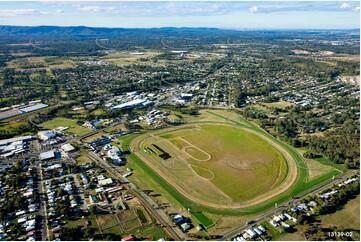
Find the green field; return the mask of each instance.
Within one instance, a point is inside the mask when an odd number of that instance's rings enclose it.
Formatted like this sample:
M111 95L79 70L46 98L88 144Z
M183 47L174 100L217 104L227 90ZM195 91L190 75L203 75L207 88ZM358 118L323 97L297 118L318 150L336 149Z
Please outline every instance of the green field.
M216 110L208 111L202 110L201 112L206 115L207 119L212 119L212 121L226 123L250 129L272 140L288 152L295 159L298 170L297 178L294 184L286 191L266 201L256 205L248 207L247 209L238 209L216 208L203 205L191 200L186 197L171 185L157 172L151 168L141 159L134 153L130 154L129 158L133 164L133 166L146 174L147 179L152 179L152 187L158 187L165 191L164 196L171 200L175 199L179 204L190 211L195 218L206 226L210 226L214 224L215 221L206 216L205 213L210 214L228 216L233 216L257 214L273 207L275 203L281 204L290 198L312 188L321 183L340 173L339 171L335 170L319 176L315 179L309 180L306 164L298 152L293 148L270 135L254 124L244 119L240 116L230 111ZM140 136L142 134L136 134L131 136L126 136L121 138L124 150L130 150L130 144L135 138ZM164 138L170 138L170 136L161 136ZM191 122L196 123L195 118Z
M172 131L165 130L160 134L164 137L170 137L167 139L161 139L150 137L142 141L139 146L141 151L145 147L151 147L153 143L160 147L172 155L172 160L164 161L155 155L144 152L142 154L154 164L158 163L158 168L164 172L164 175L170 176L179 182L184 184L183 189L190 192L186 187L191 187L198 197L209 201L216 201L225 203L238 202L244 202L261 195L274 188L283 182L286 176L288 168L285 158L273 147L258 136L233 126L227 125L201 124L196 129L192 126ZM172 147L171 143L177 140L177 147ZM211 179L206 181L202 178ZM187 164L193 165L190 168ZM159 154L156 149L152 148L154 150ZM192 172L193 169L196 173Z
M70 127L64 131L78 136L88 133L90 130L77 124L77 120L70 119L66 118L58 117L43 123L40 125L43 127L51 129L59 127Z
M99 225L102 230L104 230L110 227L116 226L118 224L116 218L111 214L105 214L107 215L98 216L97 218Z
M130 231L133 230L142 226L142 225L138 218L134 219L133 219L125 222L121 224L122 228L126 231Z
M132 134L124 136L123 136L117 139L121 142L121 149L123 152L130 151L129 146L130 142L135 138L139 136L141 134Z
M325 157L320 157L322 158L317 158L313 159L320 163L323 164L334 167L335 168L339 170L344 172L347 171L347 167L346 169L345 166L341 164L337 164L331 161Z
M132 232L137 238L142 239L144 240L149 238L149 237L154 241L158 240L162 238L167 240L167 241L171 240L168 235L161 226L162 225L154 224L149 224L151 225L144 226L134 232Z
M281 108L285 108L293 105L293 104L287 101L277 101L279 102L264 103L262 104L268 107Z
M87 157L84 155L82 155L76 158L76 160L78 165L83 165L91 162L91 160Z
M342 227L348 229L356 230L360 231L360 195L354 199L350 201L340 210L335 212L335 213L328 215L318 216L318 217L321 221L321 227L328 228L332 227L333 226Z

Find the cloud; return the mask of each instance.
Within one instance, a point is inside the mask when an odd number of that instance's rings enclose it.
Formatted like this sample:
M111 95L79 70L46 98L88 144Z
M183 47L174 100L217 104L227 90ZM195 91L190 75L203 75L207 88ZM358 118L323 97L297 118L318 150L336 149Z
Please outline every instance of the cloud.
M48 12L43 12L32 9L18 9L16 10L0 10L0 16L5 17L13 17L29 15L46 15L50 13Z
M130 16L138 15L141 14L151 16L164 16L169 15L173 16L178 15L194 15L199 16L216 15L223 14L235 11L236 7L239 11L241 9L240 6L236 6L233 8L224 3L216 4L212 4L200 2L157 2L148 3L142 2L121 2L110 5L106 1L106 3L95 5L85 5L77 6L78 10L85 12L104 13L120 14Z
M128 1L116 2L97 2L62 3L64 6L56 5L56 9L63 9L65 6L74 8L78 11L90 14L114 14L124 16L148 16L153 17L176 16L209 16L224 15L243 12L258 13L276 13L299 12L309 12L313 11L318 12L337 11L341 12L347 10L351 11L354 8L355 4L336 2L281 2L277 3L271 2L258 2L256 6L254 2L185 2L181 1L165 2L141 2L137 1L133 2ZM353 11L360 11L356 9Z
M346 3L342 3L340 6L341 9L349 9L352 7L350 5Z
M58 13L63 13L65 11L63 10L59 9L55 11Z
M360 6L352 6L346 3L344 3L340 5L340 8L344 10L346 10L350 9L355 12L359 12L360 10Z
M104 8L102 8L98 6L86 6L78 8L82 11L87 12L99 12Z
M93 6L82 6L84 7L79 7L80 10L86 12L111 12L116 13L118 12L116 8L114 7L109 7Z
M249 8L249 12L254 13L258 12L258 7L256 6L251 7Z

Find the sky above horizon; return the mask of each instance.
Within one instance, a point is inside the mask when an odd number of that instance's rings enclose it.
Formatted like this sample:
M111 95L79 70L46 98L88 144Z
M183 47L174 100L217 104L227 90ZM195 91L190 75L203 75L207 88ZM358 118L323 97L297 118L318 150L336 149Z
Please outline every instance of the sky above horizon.
M0 1L0 25L13 25L32 26L45 25L68 26L115 27L147 28L154 27L212 27L234 29L347 29L360 27L360 1L300 1L296 2L280 1L242 1L238 2L216 1L165 1L161 2L155 1L119 1L115 2L97 1L74 2L66 1L28 1L24 2Z

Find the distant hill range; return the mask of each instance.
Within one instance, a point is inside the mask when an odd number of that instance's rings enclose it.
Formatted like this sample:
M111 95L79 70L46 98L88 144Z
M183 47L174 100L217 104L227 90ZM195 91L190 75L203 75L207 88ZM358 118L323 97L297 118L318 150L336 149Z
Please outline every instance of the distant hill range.
M0 25L0 34L27 35L50 35L57 36L61 35L66 36L66 35L97 36L118 36L122 35L139 33L141 32L145 34L149 33L158 34L171 33L175 34L190 33L198 33L202 32L215 33L221 34L222 33L232 33L239 32L239 30L232 30L213 28L191 28L187 27L181 28L170 27L156 28L113 28L97 27L75 26L66 27L54 26L12 26ZM244 29L240 31L246 32L260 32L270 34L278 32L296 32L300 33L301 32L308 33L336 31L345 32L359 32L359 29L345 30L262 30Z
M124 34L137 32L152 33L172 32L177 33L187 32L214 31L224 31L229 32L233 30L225 30L214 28L175 28L171 27L157 28L113 28L97 27L75 26L68 27L52 26L0 26L0 34L30 35L73 35L94 36L105 35L109 36L113 36L124 35Z

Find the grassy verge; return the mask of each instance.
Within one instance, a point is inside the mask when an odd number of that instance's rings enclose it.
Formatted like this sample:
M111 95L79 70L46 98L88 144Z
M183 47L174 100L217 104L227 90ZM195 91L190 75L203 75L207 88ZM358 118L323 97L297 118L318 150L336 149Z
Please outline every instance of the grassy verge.
M127 152L130 151L129 145L132 140L142 134L128 134L130 135L123 136L118 138L118 139L121 143L121 149L123 152Z
M320 163L326 165L331 166L343 172L347 171L347 168L344 166L340 164L337 164L331 161L327 158L326 157L320 157L322 158L317 158L313 159Z

